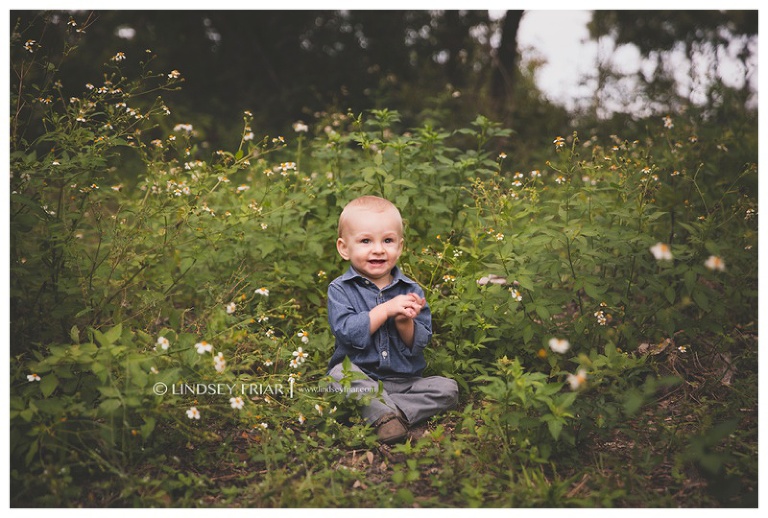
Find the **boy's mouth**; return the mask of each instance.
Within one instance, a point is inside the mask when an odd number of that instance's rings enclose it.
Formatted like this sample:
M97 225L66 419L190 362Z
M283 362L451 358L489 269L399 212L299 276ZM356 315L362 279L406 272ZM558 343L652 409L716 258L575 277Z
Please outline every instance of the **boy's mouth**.
M368 261L370 262L369 263L376 265L386 264L386 260L382 259L372 259Z

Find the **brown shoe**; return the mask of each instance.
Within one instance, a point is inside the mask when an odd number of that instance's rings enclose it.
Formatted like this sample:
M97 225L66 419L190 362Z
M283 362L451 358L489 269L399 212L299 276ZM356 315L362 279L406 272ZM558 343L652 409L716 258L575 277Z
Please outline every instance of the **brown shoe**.
M407 437L408 431L407 427L403 419L399 415L392 413L384 416L377 420L374 424L376 428L379 441L385 444L393 444L403 440Z

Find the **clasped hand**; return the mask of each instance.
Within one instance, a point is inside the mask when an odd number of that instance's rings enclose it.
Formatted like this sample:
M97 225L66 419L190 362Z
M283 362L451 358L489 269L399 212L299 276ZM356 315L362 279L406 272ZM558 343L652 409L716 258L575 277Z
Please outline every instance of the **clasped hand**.
M421 297L414 293L408 293L410 294L400 295L395 297L387 302L388 316L393 317L397 320L406 319L413 319L417 317L426 304L425 298Z

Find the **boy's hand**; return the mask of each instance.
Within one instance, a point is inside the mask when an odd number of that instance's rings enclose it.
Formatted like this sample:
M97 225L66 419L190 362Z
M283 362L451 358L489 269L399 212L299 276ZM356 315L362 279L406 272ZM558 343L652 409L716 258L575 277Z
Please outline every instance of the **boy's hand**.
M390 317L394 317L396 320L407 319L412 319L416 318L426 304L426 300L413 293L411 293L404 295L400 295L392 299L388 303L388 313Z
M413 336L415 325L414 319L418 316L426 304L425 298L419 296L414 293L410 293L405 295L400 295L388 301L378 305L369 312L370 320L370 333L373 334L385 323L388 318L394 318L399 333L404 343L409 347L413 345Z

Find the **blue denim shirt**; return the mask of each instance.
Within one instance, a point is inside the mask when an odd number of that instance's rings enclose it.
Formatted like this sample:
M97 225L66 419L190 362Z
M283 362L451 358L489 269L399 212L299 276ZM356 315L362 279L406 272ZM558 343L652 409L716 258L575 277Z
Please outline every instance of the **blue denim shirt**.
M379 379L420 376L426 365L423 352L432 335L431 312L426 304L415 320L414 340L411 348L407 347L400 337L393 318L389 318L376 332L371 335L369 313L374 307L399 295L415 292L422 298L425 294L418 284L404 275L397 266L392 271L393 281L381 291L375 284L359 274L350 266L347 272L330 283L328 290L328 317L330 326L335 338L335 350L329 363L328 369L343 361L346 356L372 379Z

